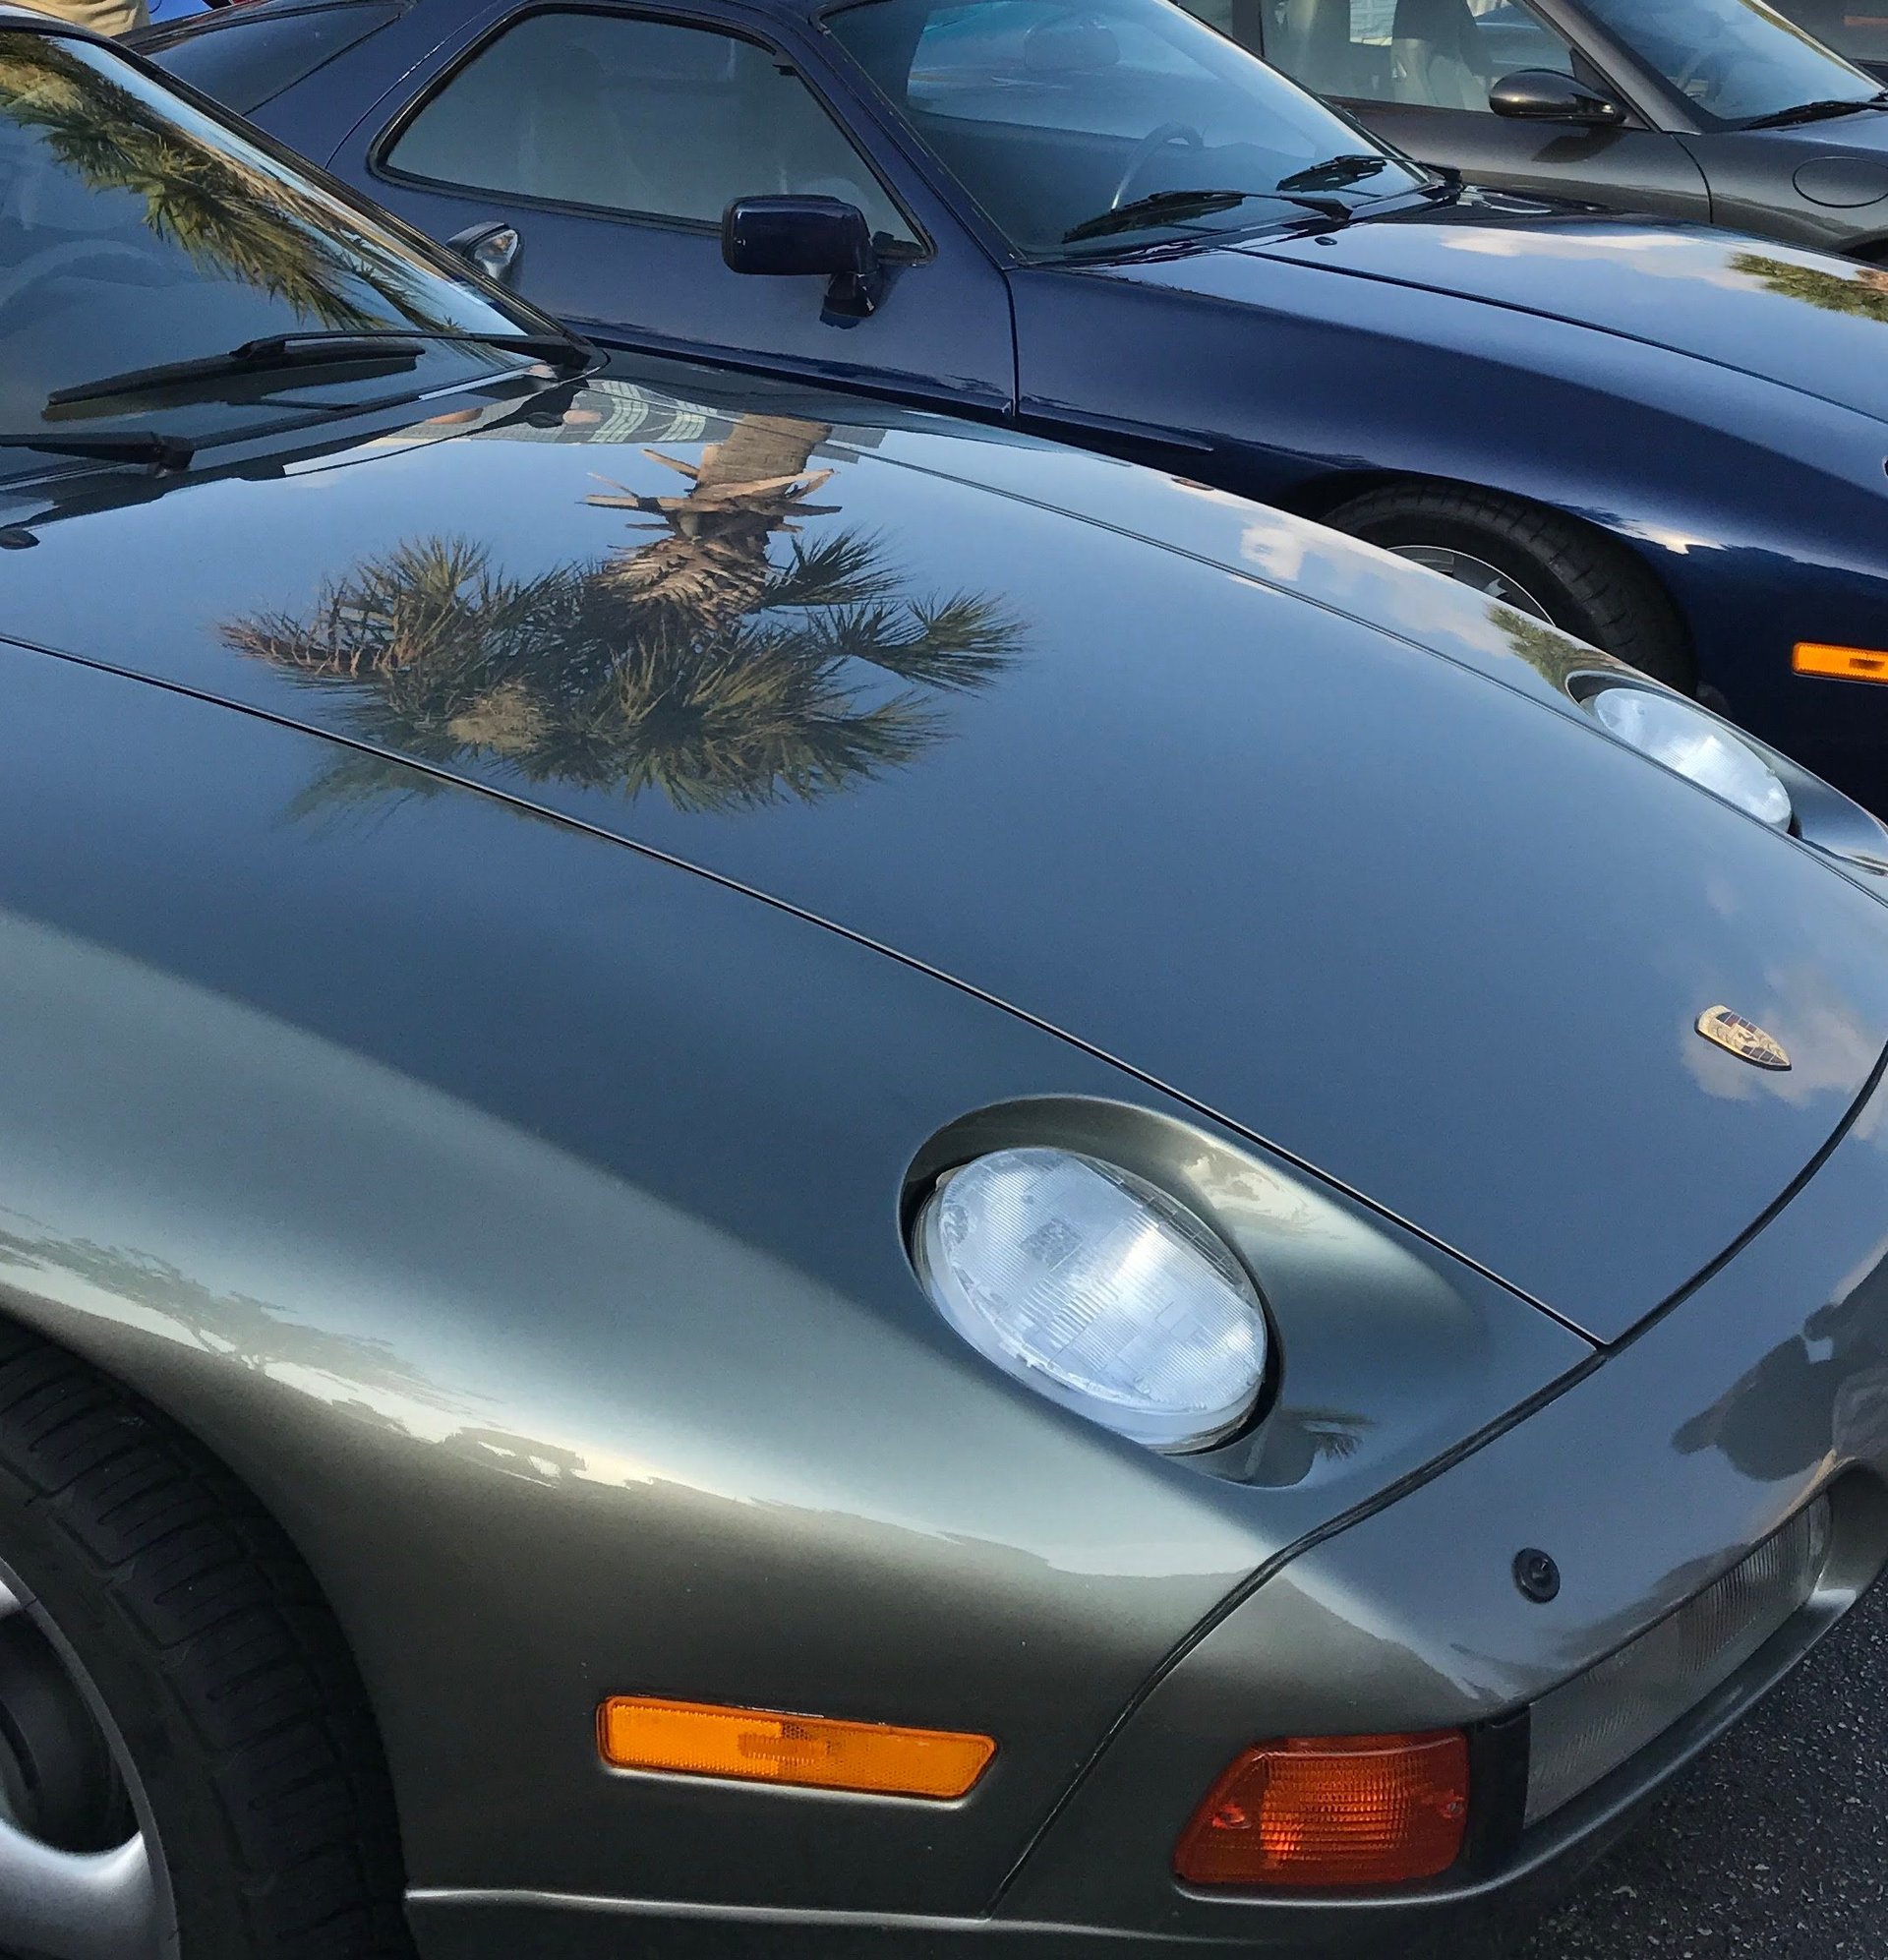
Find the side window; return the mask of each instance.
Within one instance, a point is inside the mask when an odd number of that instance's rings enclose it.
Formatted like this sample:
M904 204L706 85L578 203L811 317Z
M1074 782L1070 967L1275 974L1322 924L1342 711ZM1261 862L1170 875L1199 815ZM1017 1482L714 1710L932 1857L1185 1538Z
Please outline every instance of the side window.
M1346 98L1487 112L1490 87L1519 69L1542 68L1572 74L1575 62L1567 43L1521 0L1272 0L1266 51L1268 61L1317 92Z
M796 73L754 42L707 30L614 14L546 11L525 16L457 71L407 125L385 159L391 169L443 184L670 219L718 225L728 204L740 197L789 194L836 196L860 208L875 234L894 243L915 245L915 235L859 154Z

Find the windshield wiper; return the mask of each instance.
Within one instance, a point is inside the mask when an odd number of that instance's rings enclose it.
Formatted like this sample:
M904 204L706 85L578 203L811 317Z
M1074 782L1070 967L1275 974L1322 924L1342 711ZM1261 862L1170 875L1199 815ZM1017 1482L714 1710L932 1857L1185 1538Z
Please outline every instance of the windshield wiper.
M186 439L149 432L130 432L115 435L61 435L54 433L0 434L0 448L33 449L52 454L144 464L167 473L188 469L197 446Z
M1217 212L1252 200L1272 200L1311 210L1331 223L1346 223L1352 214L1348 207L1331 202L1290 195L1281 191L1264 192L1202 189L1170 191L1152 194L1079 223L1063 234L1063 244Z
M392 365L417 361L429 342L469 343L510 350L565 368L587 364L593 356L585 344L555 335L502 334L400 328L355 330L300 331L254 339L220 353L121 372L58 389L47 396L48 409L64 408L120 396L237 378L266 377L307 367Z
M1390 168L1393 159L1380 154L1354 152L1340 154L1307 167L1279 180L1278 189L1285 192L1342 188Z
M1888 90L1869 97L1811 101L1756 118L1738 126L1746 130L1784 127L1816 121L1868 109L1888 109Z

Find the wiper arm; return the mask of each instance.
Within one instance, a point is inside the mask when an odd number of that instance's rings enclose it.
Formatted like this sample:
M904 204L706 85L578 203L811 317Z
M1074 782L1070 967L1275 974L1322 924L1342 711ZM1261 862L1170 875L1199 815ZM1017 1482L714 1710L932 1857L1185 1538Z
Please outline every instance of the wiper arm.
M47 409L68 408L105 399L241 377L265 377L307 367L397 365L417 361L429 341L496 346L565 367L586 365L593 356L583 343L554 335L503 334L390 328L381 329L291 332L250 340L223 352L117 373L56 390L47 397Z
M1868 109L1888 109L1888 90L1870 97L1811 101L1756 118L1739 126L1744 129L1778 128L1816 121Z
M1351 215L1349 208L1340 204L1286 194L1282 191L1259 192L1224 190L1178 190L1152 194L1079 223L1063 234L1063 244L1226 210L1246 201L1264 200L1283 203L1311 210L1331 223L1347 222Z
M1389 169L1393 159L1384 155L1355 152L1340 154L1312 165L1279 180L1278 189L1282 192L1339 189Z
M50 454L146 464L164 473L188 469L197 446L186 439L149 432L129 432L116 435L0 434L0 448L35 449Z

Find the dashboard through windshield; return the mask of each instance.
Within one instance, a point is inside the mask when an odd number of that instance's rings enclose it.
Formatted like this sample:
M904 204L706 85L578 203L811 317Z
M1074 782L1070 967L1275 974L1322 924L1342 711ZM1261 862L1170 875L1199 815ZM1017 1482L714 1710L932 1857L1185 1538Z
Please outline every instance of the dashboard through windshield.
M1710 126L1731 127L1760 121L1811 103L1870 100L1881 87L1770 8L1747 0L1583 0L1592 18L1664 79Z
M867 0L828 17L828 28L1019 252L1037 258L1118 250L1320 216L1339 220L1364 203L1409 194L1432 180L1247 52L1165 0L976 0L951 6L931 0Z

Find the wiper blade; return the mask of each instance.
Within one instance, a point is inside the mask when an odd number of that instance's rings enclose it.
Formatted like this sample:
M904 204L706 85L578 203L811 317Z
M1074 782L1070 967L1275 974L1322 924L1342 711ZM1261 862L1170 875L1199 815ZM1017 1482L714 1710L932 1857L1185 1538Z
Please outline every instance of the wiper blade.
M1389 156L1361 152L1340 154L1312 165L1279 180L1278 189L1285 192L1342 188L1389 169L1393 160Z
M499 347L563 367L587 365L591 351L581 343L555 335L503 334L392 328L356 330L299 331L254 339L219 353L121 372L58 389L47 397L47 409L55 410L127 395L253 376L262 378L305 368L339 366L387 366L390 370L417 360L430 342L466 343Z
M1332 223L1347 222L1351 215L1348 206L1282 193L1222 190L1177 190L1150 195L1079 223L1063 234L1063 244L1216 212L1253 200L1279 202L1311 210Z
M1778 128L1816 121L1868 109L1888 109L1888 90L1869 97L1811 101L1756 118L1739 126L1744 129Z
M383 328L293 331L244 343L239 351L258 359L277 357L284 351L305 345L319 350L324 344L411 340L432 343L482 345L519 353L561 369L575 370L598 358L592 345L572 334L521 332L516 333L481 332L472 329Z
M149 432L129 432L115 435L0 434L0 448L33 449L52 454L144 464L170 473L189 468L197 446L186 439Z

